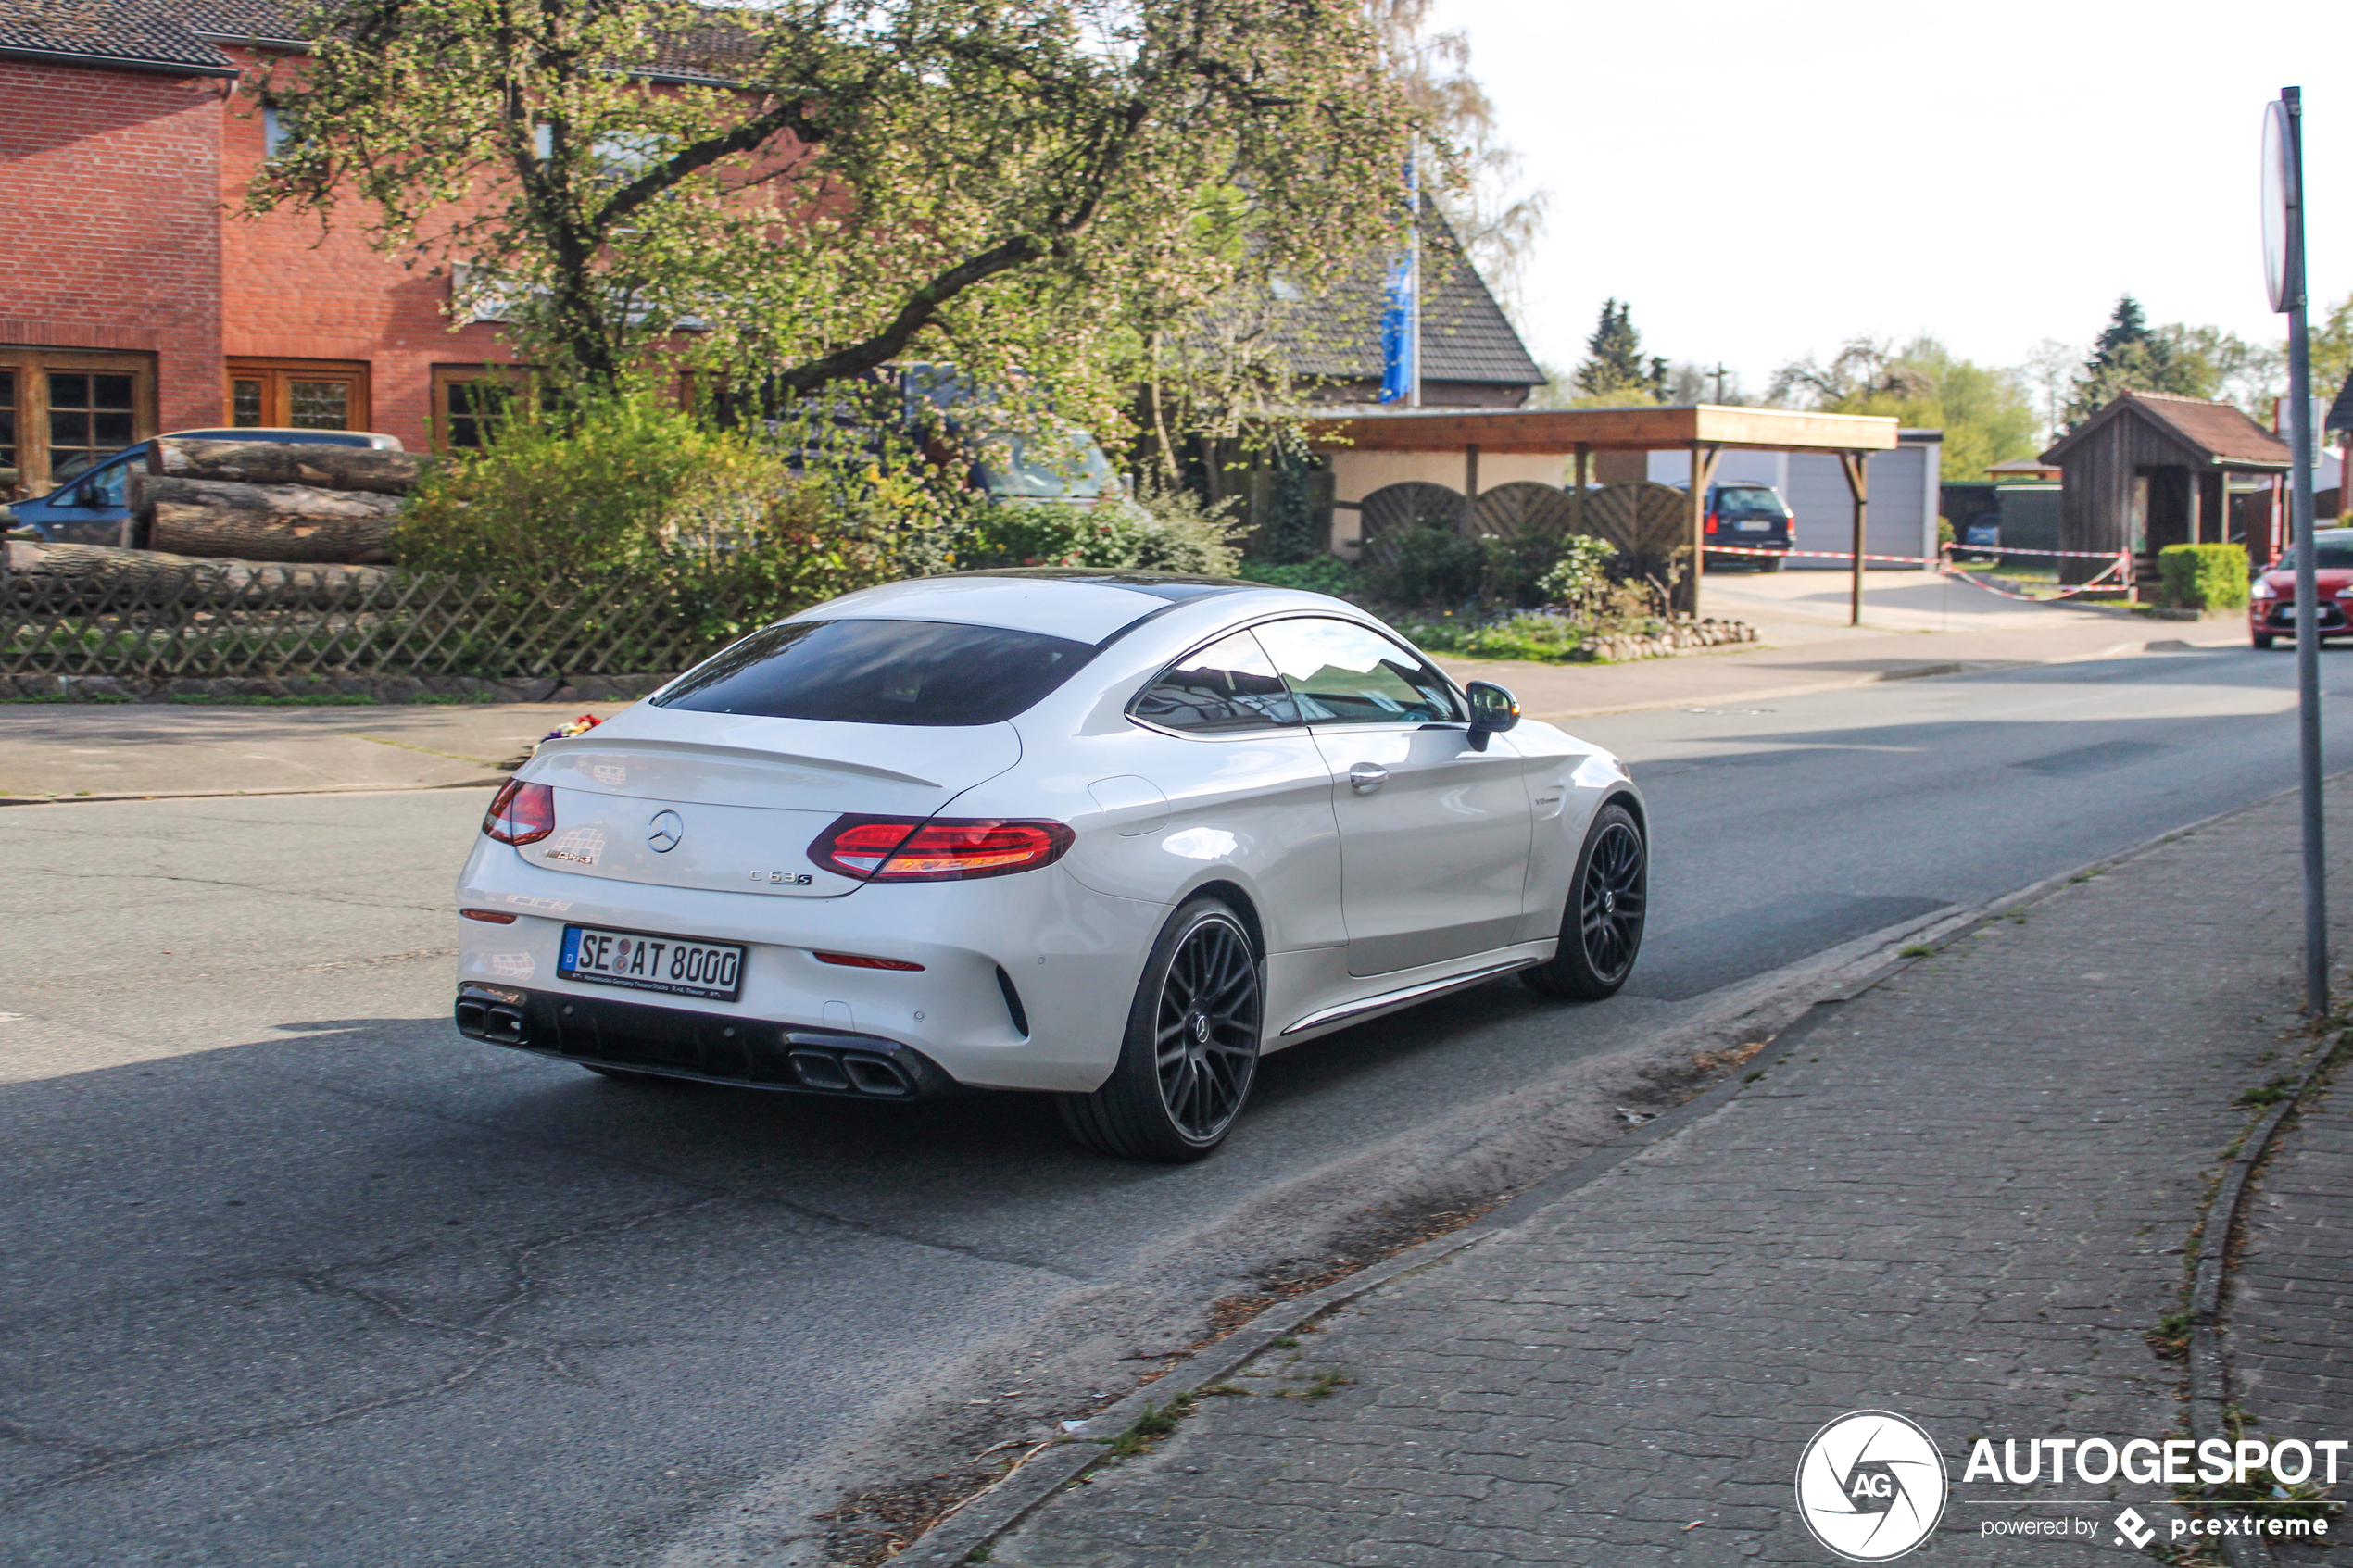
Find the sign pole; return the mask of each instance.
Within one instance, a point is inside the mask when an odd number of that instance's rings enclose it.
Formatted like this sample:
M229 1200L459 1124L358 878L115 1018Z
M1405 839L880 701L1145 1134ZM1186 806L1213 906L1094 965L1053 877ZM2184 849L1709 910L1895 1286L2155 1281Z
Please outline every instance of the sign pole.
M2313 460L2300 133L2300 88L2288 87L2267 111L2264 170L2267 275L2273 309L2288 315L2290 477L2290 527L2296 545L2296 586L2307 1011L2317 1019L2330 1012L2320 685Z

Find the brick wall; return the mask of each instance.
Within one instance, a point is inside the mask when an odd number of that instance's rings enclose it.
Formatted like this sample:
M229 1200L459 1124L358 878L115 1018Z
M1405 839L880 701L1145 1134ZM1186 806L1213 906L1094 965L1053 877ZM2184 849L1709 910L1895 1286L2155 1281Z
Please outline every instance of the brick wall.
M53 346L153 351L158 358L157 417L165 429L218 420L220 345L218 124L226 81L0 59L0 342Z
M488 324L449 332L447 279L422 263L411 268L370 247L358 205L344 207L325 227L317 217L281 211L249 219L238 211L245 187L265 156L264 128L250 98L227 102L220 118L219 191L225 210L221 231L224 355L237 357L365 361L371 367L371 428L397 436L413 450L429 446L431 370L434 364L478 364L512 358ZM259 63L241 50L230 49L242 66Z

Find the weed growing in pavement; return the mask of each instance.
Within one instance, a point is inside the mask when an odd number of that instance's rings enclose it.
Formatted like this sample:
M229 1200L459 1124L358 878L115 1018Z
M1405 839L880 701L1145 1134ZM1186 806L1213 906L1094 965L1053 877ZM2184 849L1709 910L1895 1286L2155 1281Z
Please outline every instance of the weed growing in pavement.
M1288 1396L1304 1400L1315 1401L1329 1398L1336 1388L1353 1384L1353 1380L1339 1371L1329 1369L1316 1374L1306 1388Z
M2162 1314L2155 1325L2143 1336L2155 1354L2163 1360L2177 1361L2185 1358L2188 1346L2192 1314L2186 1311L2177 1311Z
M1273 1347L1282 1348L1297 1348L1302 1341L1295 1336L1286 1335L1274 1338L1271 1342Z
M1766 1075L1766 1070L1760 1069L1745 1075L1742 1081L1743 1084L1754 1083Z
M2296 1074L2279 1074L2264 1084L2243 1091L2232 1103L2234 1107L2252 1108L2271 1105L2290 1098L2294 1090Z
M1937 950L1934 947L1923 944L1914 944L1903 947L1899 952L1899 957L1906 959L1919 959L1933 956Z
M1111 1441L1107 1448L1108 1456L1116 1460L1131 1459L1149 1451L1153 1443L1174 1433L1181 1421L1191 1413L1196 1400L1195 1393L1186 1392L1176 1396L1164 1407L1155 1406L1149 1402L1132 1425Z
M1202 1387L1195 1391L1199 1397L1251 1397L1254 1391L1230 1383L1219 1383Z

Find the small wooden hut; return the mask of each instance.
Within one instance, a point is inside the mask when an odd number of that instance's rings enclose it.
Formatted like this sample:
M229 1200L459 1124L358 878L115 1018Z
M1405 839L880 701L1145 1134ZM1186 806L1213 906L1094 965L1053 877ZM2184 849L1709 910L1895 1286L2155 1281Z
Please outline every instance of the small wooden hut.
M2109 554L2130 550L2140 582L2153 579L2156 552L2171 544L2244 542L2259 565L2273 558L2278 484L2292 465L2288 446L2231 404L2161 394L2128 391L2078 426L2041 457L2062 470L2060 549ZM2062 581L2081 581L2102 570L2098 560L2062 560ZM2244 483L2249 477L2265 481L2259 490Z

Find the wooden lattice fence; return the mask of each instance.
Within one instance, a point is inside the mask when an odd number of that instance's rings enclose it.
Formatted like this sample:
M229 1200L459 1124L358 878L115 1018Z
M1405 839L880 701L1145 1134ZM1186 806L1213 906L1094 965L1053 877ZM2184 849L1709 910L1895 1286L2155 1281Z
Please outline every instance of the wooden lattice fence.
M495 679L661 673L683 670L768 617L763 607L682 588L621 583L592 593L550 587L533 592L497 589L454 578L396 571L362 571L342 576L286 570L223 574L206 562L117 581L77 581L26 571L0 577L0 675L100 675L132 679L472 676Z

